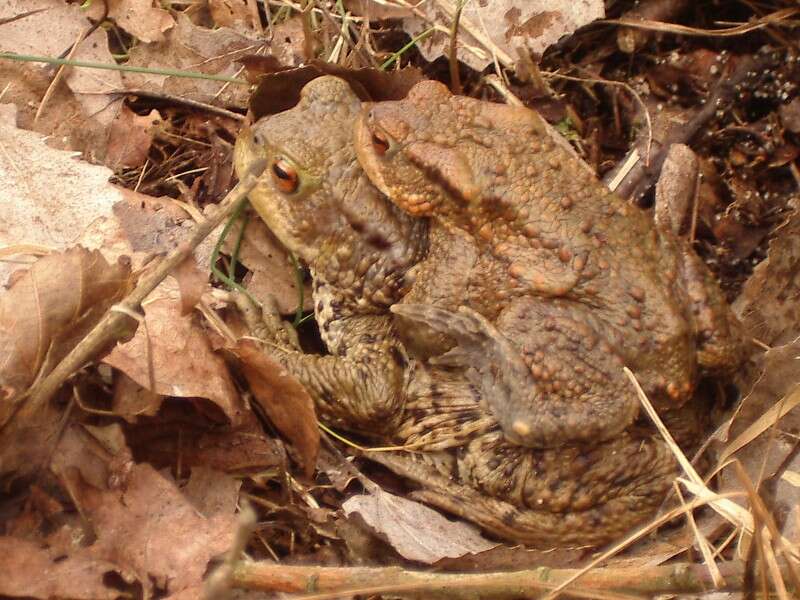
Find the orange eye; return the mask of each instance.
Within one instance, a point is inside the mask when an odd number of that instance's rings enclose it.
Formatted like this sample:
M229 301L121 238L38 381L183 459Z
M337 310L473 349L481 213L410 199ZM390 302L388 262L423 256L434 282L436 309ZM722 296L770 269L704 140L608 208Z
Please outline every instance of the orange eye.
M389 142L385 134L376 130L372 135L372 145L376 153L381 156L384 156L388 150L390 146Z
M298 189L299 183L299 178L295 169L289 162L284 159L276 159L271 166L272 177L276 185L281 192L288 193L293 193Z

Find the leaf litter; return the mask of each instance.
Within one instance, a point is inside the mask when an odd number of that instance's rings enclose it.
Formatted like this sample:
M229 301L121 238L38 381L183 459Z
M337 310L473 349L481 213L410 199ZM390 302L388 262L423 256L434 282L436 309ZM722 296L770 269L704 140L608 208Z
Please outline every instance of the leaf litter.
M0 233L5 279L14 282L0 297L4 342L0 475L5 489L2 547L0 595L42 598L115 598L127 593L198 598L210 565L235 543L239 502L247 498L259 516L247 553L256 558L321 565L435 564L453 571L521 569L547 564L554 574L587 563L585 552L564 550L549 554L500 546L460 531L465 526L407 498L403 480L362 459L352 464L320 437L312 404L301 386L242 344L233 353L218 341L231 326L225 314L226 297L209 287L209 263L219 230L144 305L135 335L72 377L52 401L28 414L25 394L157 258L173 250L233 184L230 152L249 100L248 86L158 73L123 73L67 67L49 92L56 68L0 60L0 198ZM681 152L694 166L672 165L659 189L682 189L683 202L695 203L694 245L716 273L754 340L771 348L755 357L736 382L743 400L717 403L718 492L743 492L743 476L755 483L778 527L783 539L797 545L797 316L796 247L798 181L797 56L784 40L797 24L772 22L727 41L714 40L716 24L671 5L607 16L669 22L657 36L646 28L591 23L602 16L602 4L509 2L465 4L458 33L457 58L467 94L500 101L497 90L537 108L573 141L579 154L601 175L623 162L632 140L647 147L642 106L666 123L688 114L702 120L702 132L684 148L670 149L668 124L664 154ZM263 76L249 107L259 114L292 106L303 83L323 71L341 73L372 98L400 96L418 77L408 70L386 75L373 70L414 37L433 28L398 60L445 82L455 2L311 2L312 57L305 54L303 14L249 0L211 0L208 10L136 0L92 1L84 11L75 3L39 0L0 4L0 50L53 57L72 53L70 58L243 78L249 55L266 53L276 60ZM308 283L260 222L249 216L240 245L236 226L222 246L218 267L262 300L274 294L284 315L309 306ZM712 512L694 511L699 531L718 547L724 573L739 564L783 591L779 562L791 561L792 552L764 541L763 514L755 519L758 536L742 536L734 549L730 532ZM653 566L668 560L692 561L692 529L672 528L608 561L609 566L635 565L644 580ZM736 94L708 115L700 109L733 51L766 65L743 78ZM717 15L720 20L760 22L770 16L743 8ZM316 334L305 323L298 331L307 350L321 351ZM705 36L676 37L669 23L692 25ZM756 547L763 551L765 563L735 561ZM297 65L334 57L335 65L310 67ZM490 73L498 68L504 85L489 87ZM76 285L82 273L99 291ZM627 89L603 85L604 79L624 81ZM106 27L91 29L108 7ZM38 7L46 10L15 20L6 20ZM363 484L358 468L381 486ZM758 10L788 10L779 1ZM739 461L745 476L722 459ZM636 195L645 207L650 192Z

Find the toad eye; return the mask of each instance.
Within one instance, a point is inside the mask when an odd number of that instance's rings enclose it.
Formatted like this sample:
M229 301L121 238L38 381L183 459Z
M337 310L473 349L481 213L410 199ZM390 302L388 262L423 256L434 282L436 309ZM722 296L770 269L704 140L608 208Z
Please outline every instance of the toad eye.
M273 161L271 167L272 177L277 187L281 192L288 193L293 193L299 188L299 178L296 170L287 160L280 158Z
M390 145L388 138L383 132L377 131L373 131L371 140L373 148L379 156L384 156L389 149Z

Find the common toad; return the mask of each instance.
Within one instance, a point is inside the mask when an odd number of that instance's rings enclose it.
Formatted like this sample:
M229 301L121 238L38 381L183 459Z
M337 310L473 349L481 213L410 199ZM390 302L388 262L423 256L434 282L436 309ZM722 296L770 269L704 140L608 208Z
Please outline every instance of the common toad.
M476 320L467 325L464 317L423 306L397 310L402 316L440 331L483 331L485 336L460 335L459 360L480 369L488 353L508 354L487 341L494 338L520 349L529 368L527 382L512 389L498 385L490 369L482 368L490 402L510 440L535 447L613 437L636 418L638 402L622 373L623 363L634 371L659 409L681 406L692 394L699 372L716 374L736 367L744 356L739 324L725 302L711 274L685 241L658 227L645 214L611 192L547 131L544 121L535 111L453 95L439 82L427 81L417 84L405 100L378 103L363 112L355 128L358 159L373 183L412 216L432 216L445 226L462 230L475 240L482 254L493 257L507 281L506 285L486 288L486 301L497 313L497 329L484 327Z
M237 171L242 174L254 160L267 159L268 168L249 197L256 210L280 240L310 267L316 316L329 356L305 354L277 335L264 349L307 386L323 421L368 435L384 444L410 445L416 452L403 456L415 466L406 473L420 482L424 500L471 520L500 537L540 547L602 543L618 536L651 514L663 499L677 470L669 448L651 429L633 423L610 439L536 450L508 441L482 386L475 386L463 367L434 364L402 340L390 309L403 299L436 305L442 312L462 316L466 333L474 323L494 326L495 314L480 314L480 298L503 280L483 269L495 269L499 262L479 251L471 236L404 213L370 184L356 159L351 132L362 105L342 80L324 76L306 85L296 108L264 118L240 135L234 152ZM475 310L464 314L448 310L464 300ZM497 364L499 370L514 373L507 365ZM478 342L483 334L474 334L467 341Z

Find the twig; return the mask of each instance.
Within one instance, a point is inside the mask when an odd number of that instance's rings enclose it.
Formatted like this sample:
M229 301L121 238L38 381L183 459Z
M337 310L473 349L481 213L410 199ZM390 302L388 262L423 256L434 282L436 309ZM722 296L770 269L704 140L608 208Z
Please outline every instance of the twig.
M473 599L479 597L502 599L540 597L542 590L551 588L575 574L575 569L538 568L511 572L474 573L436 573L408 570L397 567L378 568L295 566L262 562L251 562L238 564L233 575L233 587L254 590L302 594L310 592L315 595L298 597L317 600L356 593L380 593L368 591L374 590L402 592L403 597L424 598ZM650 597L661 594L700 593L713 589L713 582L705 566L700 564L675 564L666 566L619 568L596 568L583 577L583 592L590 591L592 598L605 598L613 590L620 592L637 593ZM726 582L720 591L742 590L744 567L740 560L720 564L720 571ZM570 590L571 595L579 590Z
M256 529L257 516L250 503L245 500L241 504L241 508L238 521L239 521L235 537L223 563L209 576L205 583L203 593L203 600L225 600L230 597L230 590L232 586L234 569L245 550L247 543Z
M49 374L37 385L32 389L27 408L32 411L48 402L67 378L94 358L106 347L124 334L130 317L126 313L138 311L143 300L181 263L188 258L201 241L235 210L245 199L265 167L265 161L259 161L227 195L208 219L195 225L191 234L166 257L140 279L133 291L115 307L111 308L95 326Z

